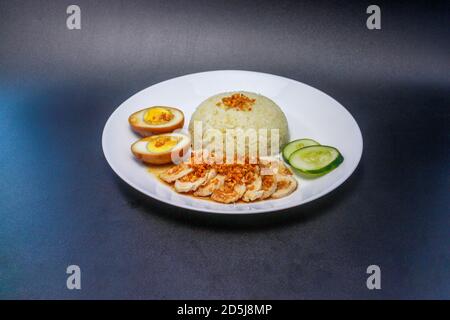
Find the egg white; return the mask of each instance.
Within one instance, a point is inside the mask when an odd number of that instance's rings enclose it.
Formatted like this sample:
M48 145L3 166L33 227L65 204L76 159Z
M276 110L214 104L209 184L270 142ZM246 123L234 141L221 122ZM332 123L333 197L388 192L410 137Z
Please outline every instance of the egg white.
M166 151L162 152L153 152L147 149L147 144L149 143L148 138L144 138L134 143L132 147L133 151L137 153L144 154L169 154L174 151L187 147L190 143L190 138L187 136L182 134L176 133L171 133L167 134L162 134L162 136L169 136L173 137L180 138L180 139L176 145L172 148ZM157 136L153 136L151 137L155 137Z

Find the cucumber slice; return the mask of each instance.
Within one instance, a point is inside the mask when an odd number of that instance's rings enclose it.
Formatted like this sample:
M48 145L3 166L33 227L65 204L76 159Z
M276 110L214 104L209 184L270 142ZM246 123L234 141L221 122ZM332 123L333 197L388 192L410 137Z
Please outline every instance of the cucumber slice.
M320 145L319 143L311 139L310 139L304 138L306 139L301 139L295 140L285 145L282 152L284 158L287 163L289 161L288 160L291 154L296 151L302 148L309 146L316 145Z
M309 146L298 150L292 153L289 158L289 162L291 166L303 173L310 174L323 174L327 173L331 171L337 167L342 163L344 159L340 152L336 148L328 146L320 146Z

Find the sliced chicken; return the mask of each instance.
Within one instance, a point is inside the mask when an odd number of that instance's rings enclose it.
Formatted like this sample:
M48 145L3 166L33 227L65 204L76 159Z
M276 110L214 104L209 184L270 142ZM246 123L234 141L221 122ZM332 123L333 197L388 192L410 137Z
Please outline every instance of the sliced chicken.
M262 190L262 179L258 174L254 181L250 184L246 186L247 190L244 194L242 198L243 201L247 202L254 201L262 197L264 193L264 190Z
M176 180L174 187L177 192L184 193L193 191L197 190L200 186L206 183L210 180L215 177L217 173L215 169L210 169L201 177L196 177L191 174L193 173L191 173L187 175L182 179L180 179Z
M277 173L278 169L279 161L272 159L260 159L259 163L261 170L260 168L260 173L262 176L267 175L273 175Z
M171 168L165 172L161 173L159 176L162 180L168 183L172 183L177 180L185 176L193 171L193 169L187 165L183 163Z
M228 204L229 203L233 203L238 201L244 194L246 190L246 188L244 184L237 184L232 187L226 186L226 183L224 186L214 191L211 196L211 199L215 201Z
M254 201L271 197L276 199L287 196L296 190L298 183L291 170L280 161L272 158L266 160L260 160L259 165L242 167L236 166L227 167L219 166L215 167L209 163L197 165L183 163L172 168L161 174L160 178L166 182L170 183L174 183L174 188L177 192L182 193L193 192L193 196L206 197L210 196L210 199L222 203L234 203L241 199L246 202Z
M261 189L263 192L261 199L265 199L271 196L277 189L277 182L276 175L265 175L263 176L262 177L262 185Z
M277 189L271 196L271 197L276 199L284 197L290 194L297 189L297 184L298 184L296 179L291 175L276 174L278 175L276 176L277 182Z
M201 186L194 192L194 196L205 197L209 196L216 190L222 187L226 178L222 175L217 175L208 182L205 184Z
M280 175L292 175L292 171L287 167L280 161L278 163L278 168L277 173Z

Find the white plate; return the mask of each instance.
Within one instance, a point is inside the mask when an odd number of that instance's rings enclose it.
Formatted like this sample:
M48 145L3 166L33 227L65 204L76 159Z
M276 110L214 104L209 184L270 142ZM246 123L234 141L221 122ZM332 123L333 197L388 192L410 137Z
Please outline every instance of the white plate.
M355 170L361 158L363 146L362 135L356 122L349 112L339 103L324 93L303 83L279 76L255 72L226 70L228 71L214 71L192 74L161 82L145 89L134 95L119 106L108 119L103 132L102 143L104 154L110 166L125 182L146 195L172 205L199 211L219 213L242 214L269 212L301 205L323 196L341 185ZM290 196L280 199L244 204L220 204L179 194L160 182L146 170L145 166L136 161L130 151L130 145L140 138L129 129L128 116L138 110L154 105L166 105L179 107L185 114L187 126L194 110L204 99L221 92L239 90L255 92L271 98L279 105L287 116L291 139L310 137L322 144L337 147L343 155L345 160L339 167L327 175L314 179L305 179L298 176L299 188Z

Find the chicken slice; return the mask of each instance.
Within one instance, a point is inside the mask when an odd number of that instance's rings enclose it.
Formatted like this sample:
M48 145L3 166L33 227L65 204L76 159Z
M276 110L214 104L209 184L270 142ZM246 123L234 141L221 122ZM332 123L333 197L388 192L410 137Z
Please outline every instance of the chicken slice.
M254 201L262 197L264 193L264 190L262 190L262 180L261 176L257 175L254 181L250 184L246 186L247 190L244 194L242 198L243 201L247 202Z
M175 181L192 172L194 170L193 169L189 167L189 166L183 163L180 164L171 168L164 172L159 175L160 179L168 183L171 183Z
M269 175L275 175L278 170L278 161L273 159L269 159L271 158L267 159L260 159L259 163L261 170L260 168L260 173L262 176Z
M290 194L294 191L296 190L298 184L296 179L291 175L289 175L277 174L277 182L276 187L277 185L277 189L271 196L271 197L276 199L284 197Z
M236 202L242 197L246 190L246 188L244 184L237 184L232 187L224 186L214 191L211 196L211 199L217 202L226 203L226 204Z
M191 177L192 173L184 177L188 178L186 180L182 179L180 179L176 180L174 187L177 192L184 193L194 191L198 189L201 185L206 183L217 175L216 170L212 169L208 170L207 170L203 177Z
M262 193L261 199L265 199L271 196L277 189L277 182L276 175L265 175L263 176L262 177L262 185L261 190L263 190L263 195Z
M209 196L216 190L222 187L226 178L222 175L217 175L208 182L205 184L201 186L194 192L194 196L205 197Z
M278 175L291 175L293 174L291 170L287 167L280 161L278 163L278 172L277 170Z

